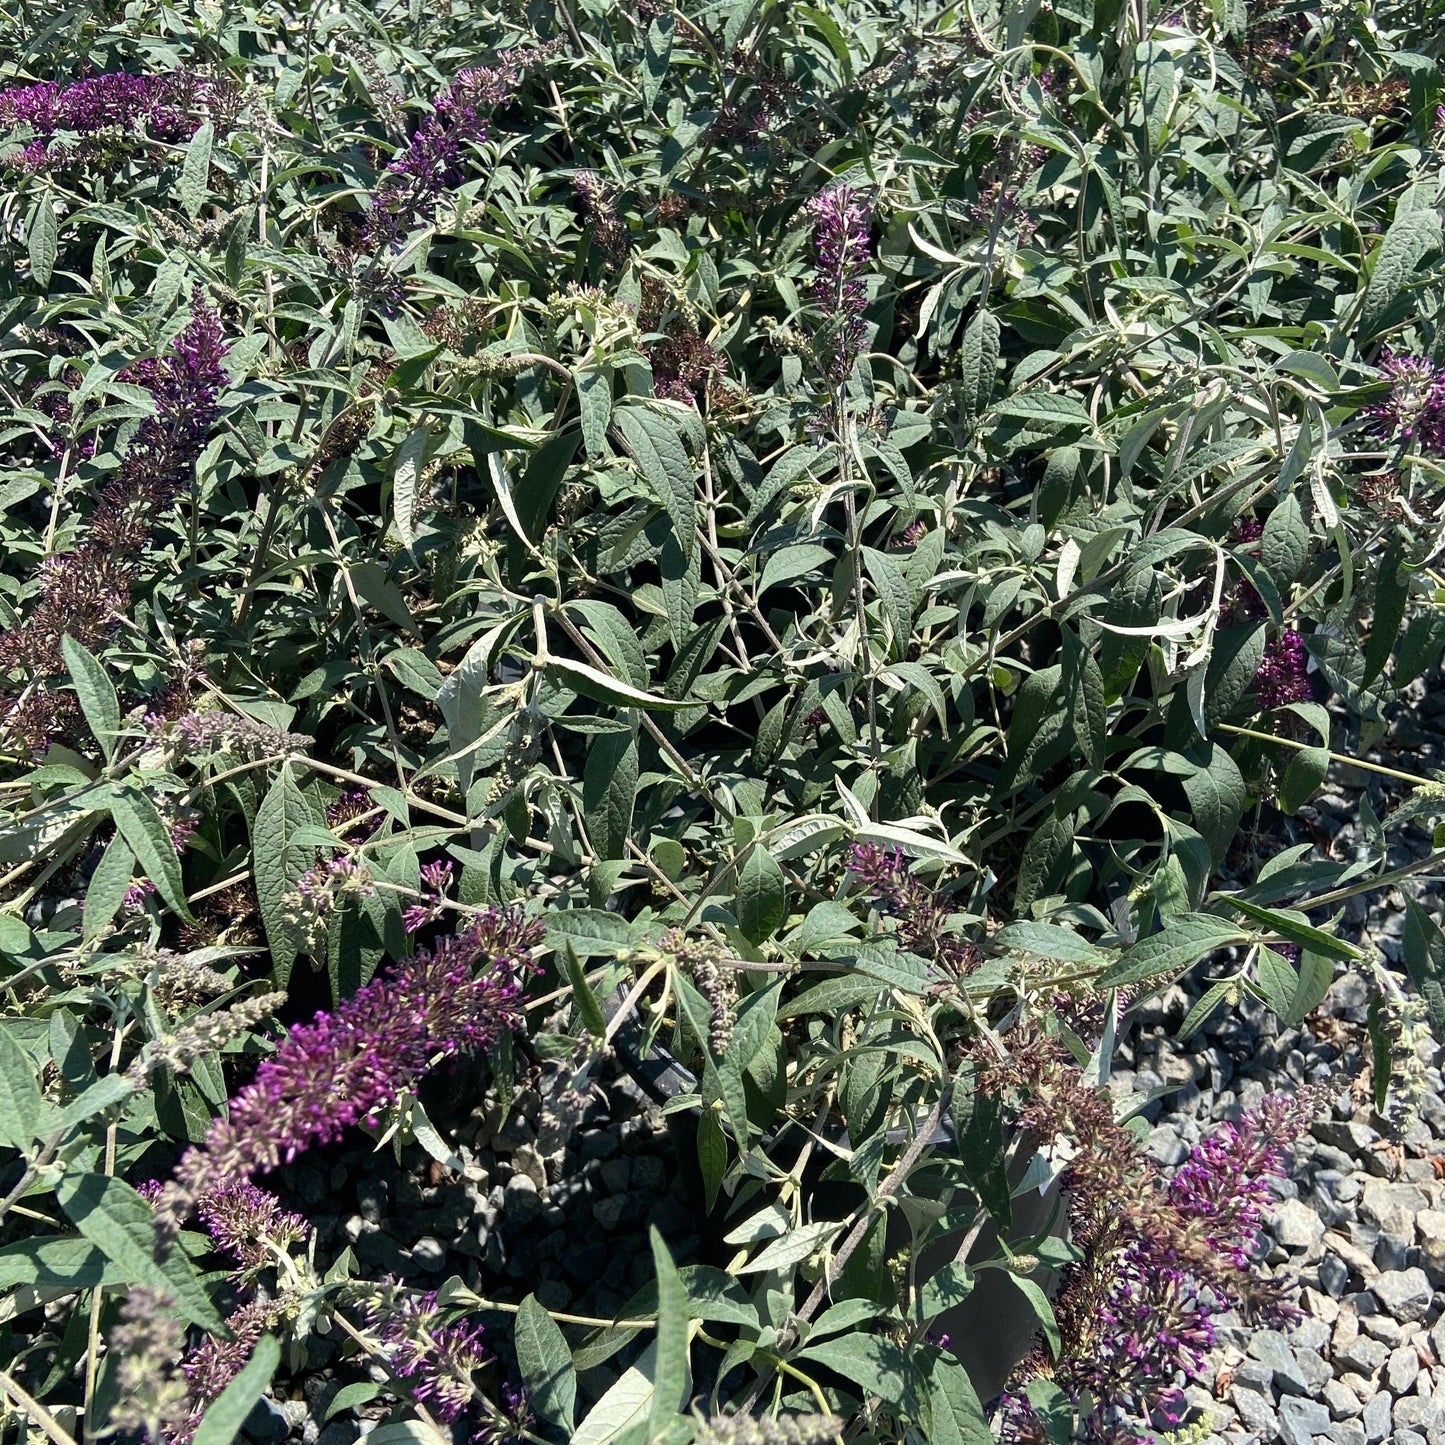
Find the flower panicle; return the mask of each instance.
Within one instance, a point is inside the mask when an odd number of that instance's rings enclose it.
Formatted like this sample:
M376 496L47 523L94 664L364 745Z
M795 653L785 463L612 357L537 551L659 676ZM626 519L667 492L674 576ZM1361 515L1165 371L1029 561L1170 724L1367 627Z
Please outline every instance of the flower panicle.
M436 1291L418 1297L407 1293L388 1300L372 1309L370 1320L395 1375L406 1382L415 1401L430 1410L444 1425L454 1423L477 1395L471 1376L487 1362L482 1325L445 1321L438 1307Z
M972 972L983 960L979 947L948 930L949 910L943 896L910 872L905 855L898 848L864 843L851 845L848 868L872 896L876 905L895 920L899 939L908 950L930 960L957 977Z
M854 188L842 183L820 192L807 206L814 228L817 275L814 291L824 326L819 348L828 380L839 383L849 377L866 343L868 330L864 315L868 302L866 278L872 257L869 236L873 211Z
M273 1262L272 1248L282 1251L309 1238L312 1226L301 1215L283 1210L279 1198L247 1181L233 1181L223 1183L197 1201L197 1214L217 1248L234 1257L241 1266L240 1275L249 1275Z
M141 422L120 466L102 492L85 540L73 551L48 558L39 569L39 601L27 618L0 635L0 671L23 669L42 679L64 671L62 639L67 634L89 648L102 643L114 632L139 573L139 560L161 515L189 482L191 470L219 413L218 395L226 379L223 365L226 349L219 316L198 291L193 294L190 319L165 356L137 363L122 374L149 389L156 411ZM3 730L39 744L53 725L57 707L46 689L34 689L26 701L10 709Z
M515 910L492 909L479 916L465 932L446 938L374 979L331 1012L320 1011L311 1023L294 1026L272 1056L261 1064L252 1083L232 1097L228 1118L214 1121L205 1140L187 1151L157 1203L157 1246L164 1253L198 1198L223 1184L268 1171L315 1145L331 1142L393 1101L434 1063L467 1050L486 1047L519 1021L522 985L533 967L531 955L542 936L541 924Z

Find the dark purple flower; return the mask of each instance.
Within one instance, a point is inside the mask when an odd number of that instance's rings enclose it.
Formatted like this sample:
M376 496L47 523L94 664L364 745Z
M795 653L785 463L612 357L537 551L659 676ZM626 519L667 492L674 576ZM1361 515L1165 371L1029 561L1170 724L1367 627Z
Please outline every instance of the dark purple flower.
M69 146L56 135L92 137L103 131L132 130L143 123L157 140L173 144L191 138L209 113L219 110L227 89L185 70L161 75L138 75L121 72L106 73L67 84L47 82L0 91L0 125L31 128L36 138L21 150L4 158L7 163L33 170L70 158Z
M1410 443L1422 454L1445 455L1445 370L1423 357L1398 356L1386 351L1380 361L1380 374L1392 384L1387 399L1368 408L1377 428L1388 440Z
M320 1011L311 1024L294 1026L273 1055L259 1066L254 1082L231 1098L228 1118L215 1120L204 1142L187 1150L157 1207L161 1247L165 1247L198 1198L219 1187L271 1169L315 1145L331 1142L393 1101L442 1058L489 1045L520 1020L519 995L543 926L517 912L491 909L467 930L394 965L330 1013Z
M85 540L75 551L48 557L39 567L39 601L24 620L0 635L0 671L21 668L42 679L65 671L60 641L66 633L90 648L110 637L129 601L142 556L156 522L190 481L191 471L219 414L218 393L227 380L223 365L226 349L218 314L196 292L190 320L165 355L137 362L121 375L148 388L156 411L141 422L119 468L103 489ZM49 715L29 717L23 704L6 717L5 730L40 742Z
M421 1296L401 1295L374 1309L370 1317L394 1374L407 1382L415 1401L430 1410L442 1423L450 1424L457 1420L477 1394L471 1375L488 1360L482 1344L483 1327L444 1321L438 1308L436 1292Z
M898 938L905 948L940 965L956 977L970 972L983 960L979 947L948 930L949 910L943 897L912 874L900 849L864 843L851 845L848 868L872 895L876 906L895 920Z
M310 1234L310 1224L299 1215L284 1211L277 1197L247 1181L228 1181L197 1200L197 1212L207 1232L218 1248L236 1258L246 1274L275 1262L270 1246L284 1250L292 1243L305 1240Z
M1266 645L1264 658L1256 674L1255 683L1260 709L1268 711L1291 703L1306 701L1311 695L1307 672L1307 655L1302 636L1293 629L1285 629Z
M423 901L409 906L403 911L403 927L408 934L414 934L423 927L439 918L443 912L442 901L450 886L453 866L450 862L432 862L421 867Z
M868 331L864 316L868 301L866 277L871 260L870 241L871 209L849 185L836 185L820 193L809 203L808 212L813 222L817 264L815 294L825 326L819 339L827 376L833 381L842 381L850 375L866 343Z
M209 1335L182 1362L182 1370L190 1386L192 1407L188 1420L168 1438L167 1445L188 1445L200 1424L207 1407L245 1367L261 1337L280 1320L286 1308L286 1300L282 1299L257 1299L241 1306L225 1320L230 1339Z

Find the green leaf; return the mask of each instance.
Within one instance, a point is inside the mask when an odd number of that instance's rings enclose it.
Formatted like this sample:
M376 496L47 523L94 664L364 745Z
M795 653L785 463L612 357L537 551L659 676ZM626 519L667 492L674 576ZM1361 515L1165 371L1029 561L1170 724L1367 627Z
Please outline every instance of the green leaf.
M345 1410L369 1403L381 1392L381 1386L371 1381L357 1381L342 1387L332 1398L326 1409L325 1418L328 1421Z
M119 701L115 688L101 663L83 645L67 634L61 638L61 651L87 723L107 762L112 759L120 726L121 716Z
M1039 1321L1051 1355L1055 1359L1059 1359L1062 1343L1059 1329L1052 1306L1047 1296L1037 1283L1030 1279L1010 1272L1009 1278L1025 1296Z
M183 1252L173 1248L162 1263L155 1260L155 1220L152 1208L129 1185L113 1177L94 1173L68 1172L55 1191L61 1208L88 1241L95 1245L126 1274L128 1283L149 1285L173 1295L180 1317L215 1333L223 1328L220 1318Z
M699 1167L703 1185L704 1204L708 1215L712 1213L727 1165L727 1149L726 1136L713 1110L705 1108L699 1112L697 1131L697 1148Z
M31 1059L15 1040L6 1024L0 1021L0 1144L26 1153L38 1136L44 1111L44 1103L36 1078L37 1070Z
M1278 785L1276 803L1285 815L1292 815L1312 797L1328 775L1331 759L1328 748L1314 747L1295 752L1286 767Z
M50 192L46 191L37 197L27 232L27 241L31 283L42 289L49 287L58 252L58 222Z
M637 735L635 727L627 732L597 734L589 747L582 780L582 808L588 834L597 856L604 859L620 859L626 857L639 776Z
M1007 1169L1006 1143L1003 1130L1003 1112L1000 1098L979 1088L973 1066L965 1064L956 1079L950 1110L958 1155L966 1180L988 1212L1006 1230L1012 1222L1012 1192Z
M110 923L119 909L132 883L136 858L121 835L117 834L106 847L86 887L83 905L83 938L88 941L98 937Z
M252 832L252 865L259 910L271 952L273 972L277 985L284 988L299 948L293 927L287 921L283 898L304 872L308 861L304 851L292 843L293 834L313 822L312 812L295 781L289 764L283 764L257 811Z
M1399 637L1410 594L1409 571L1405 565L1403 548L1398 540L1392 540L1387 546L1378 566L1373 613L1370 622L1370 633L1364 656L1364 669L1361 685L1366 688L1380 675L1388 661Z
M607 659L616 675L637 689L646 690L650 681L649 668L634 625L612 604L593 599L569 600L565 605L565 611L581 615L585 632Z
M115 789L111 798L111 811L118 830L149 880L154 883L162 899L185 922L194 923L185 895L180 862L164 821L150 799L136 788L126 786Z
M784 919L787 903L786 876L761 841L757 841L749 851L739 872L735 906L739 927L750 943L759 944L771 936Z
M1281 1017L1287 1012L1298 990L1299 976L1291 963L1272 948L1264 947L1260 949L1256 967L1255 980L1270 1008Z
M1397 216L1372 254L1369 278L1363 289L1359 318L1355 333L1356 339L1360 344L1372 337L1398 297L1415 275L1420 262L1428 252L1439 247L1441 240L1441 219L1438 211L1431 207Z
M1134 944L1098 979L1098 988L1111 988L1181 973L1211 953L1221 948L1248 941L1248 934L1218 916L1185 912L1172 917L1160 932Z
M613 406L613 375L611 367L594 367L580 368L574 375L584 446L588 459L595 462L605 462L611 455L606 440L607 430L611 422Z
M1425 1002L1432 1030L1437 1040L1445 1041L1445 936L1434 919L1406 892L1404 898L1406 912L1402 940L1403 957L1408 974Z
M582 695L621 707L635 707L654 712L674 712L697 706L694 700L660 697L633 687L588 664L556 656L548 658L543 670L563 685Z
M179 192L183 207L187 215L193 218L198 215L209 193L209 177L214 136L214 124L208 120L201 124L188 144L180 175Z
M1357 947L1307 923L1303 914L1294 911L1265 908L1236 897L1230 897L1226 900L1234 908L1288 940L1332 958L1353 962L1364 956Z
M392 480L392 509L397 534L403 546L410 550L414 545L416 537L415 520L420 483L430 439L429 424L423 423L412 429L398 447L393 463Z
M564 940L562 951L568 977L583 1024L594 1037L601 1038L606 1035L606 1019L596 997L586 979L584 971L570 940Z
M1183 789L1189 800L1195 829L1206 841L1217 866L1222 866L1236 835L1247 800L1247 790L1243 777L1229 752L1219 745L1211 743L1207 745L1208 761L1183 780Z
M841 1222L821 1221L796 1227L768 1245L752 1259L734 1268L732 1272L737 1275L787 1269L801 1263L823 1248L841 1232L843 1227Z
M997 317L985 306L981 306L964 331L959 350L959 388L965 413L970 418L977 418L987 410L995 388L1000 350L1000 324Z
M898 1343L881 1336L855 1332L843 1336L810 1344L799 1353L798 1359L817 1361L836 1371L867 1396L875 1396L906 1418L916 1418L921 1408L922 1382L917 1365Z
M1076 815L1071 812L1062 817L1048 815L1030 835L1019 864L1013 907L1014 912L1026 914L1057 865L1072 853Z
M600 909L549 909L542 915L547 925L547 946L557 951L569 944L581 958L601 954L615 955L629 945L631 932L628 921L618 914Z
M759 597L771 587L795 579L831 565L835 560L834 551L814 543L800 543L773 551L767 557L757 589Z
M650 1226L649 1234L658 1288L657 1351L652 1375L654 1387L649 1424L649 1440L663 1440L679 1411L686 1408L689 1385L689 1350L690 1338L687 1293L666 1245L656 1226Z
M889 659L903 658L911 640L912 600L906 577L895 559L873 548L863 547L861 551L865 567L877 593L883 615L887 622L890 638Z
M1014 394L995 407L996 428L995 445L1029 448L1044 445L1062 445L1077 439L1094 428L1092 420L1086 408L1075 397L1039 391L1027 391Z
M1283 590L1300 574L1309 555L1310 533L1299 505L1292 492L1266 517L1259 541L1259 558L1277 587Z
M645 73L642 82L643 105L646 112L652 112L668 71L674 36L675 16L673 10L665 10L654 18L647 32L644 55Z
M281 1346L274 1337L265 1334L257 1343L247 1364L206 1409L192 1439L192 1445L231 1445L252 1409L265 1393L280 1364Z
M672 417L660 408L630 405L614 412L614 424L625 448L632 457L671 521L674 537L684 559L690 559L697 549L695 472Z
M987 1423L982 1406L967 1371L944 1351L938 1351L929 1373L929 1395L930 1429L925 1433L930 1445L993 1445L995 1438Z
M561 1330L533 1293L522 1301L516 1317L514 1343L523 1380L531 1394L532 1408L539 1417L569 1434L573 1427L577 1381L571 1354Z

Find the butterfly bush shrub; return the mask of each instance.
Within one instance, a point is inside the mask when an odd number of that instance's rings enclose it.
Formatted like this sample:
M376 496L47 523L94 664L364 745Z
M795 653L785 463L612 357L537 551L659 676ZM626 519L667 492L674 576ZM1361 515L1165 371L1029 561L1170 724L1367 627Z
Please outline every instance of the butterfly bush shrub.
M309 1340L336 1339L351 1396L412 1440L651 1441L1140 1441L1182 1426L1222 1318L1287 1327L1290 1291L1260 1267L1259 1234L1296 1137L1352 1087L1404 1120L1419 1099L1418 1043L1440 1027L1445 935L1411 895L1398 958L1357 947L1345 904L1435 867L1445 788L1401 747L1445 653L1441 40L1413 7L1363 0L1279 12L1260 5L720 3L161 6L142 1L0 15L0 1360L0 1395L45 1408L52 1438L210 1439L263 1397L303 1394ZM505 1111L521 1065L552 1074L564 1110L597 1071L664 1054L685 1084L667 1106L718 1257L674 1259L658 1234L636 1241L656 1270L620 1327L454 1278L421 1293L325 1251L283 1164L385 1141L457 1164L417 1090L461 1058ZM1193 999L1178 1035L1256 1003L1301 1026L1346 969L1372 989L1368 1076L1331 1076L1211 1127L1172 1175L1142 1150L1137 1101L1108 1089L1112 1053L1144 1004L1179 982ZM1027 1344L979 1366L984 1271L1004 1277ZM1360 780L1358 846L1337 859L1316 820L1319 790Z

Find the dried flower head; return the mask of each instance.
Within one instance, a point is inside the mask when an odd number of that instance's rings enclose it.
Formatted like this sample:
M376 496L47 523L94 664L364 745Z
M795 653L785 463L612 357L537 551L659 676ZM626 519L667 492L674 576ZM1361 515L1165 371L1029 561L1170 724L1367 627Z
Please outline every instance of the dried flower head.
M984 957L977 946L948 929L950 914L945 897L912 874L902 850L870 844L853 844L849 857L849 870L872 896L880 910L894 919L899 940L907 950L932 961L951 977L960 977L976 969Z
M119 1322L109 1335L109 1351L118 1361L115 1373L118 1399L109 1419L115 1429L141 1433L149 1441L163 1441L182 1428L191 1411L187 1379L178 1366L184 1343L184 1328L172 1297L148 1286L133 1286L122 1308Z
M698 1417L697 1445L824 1445L842 1436L846 1424L841 1418L830 1414L804 1415L753 1415L741 1413L727 1416Z

